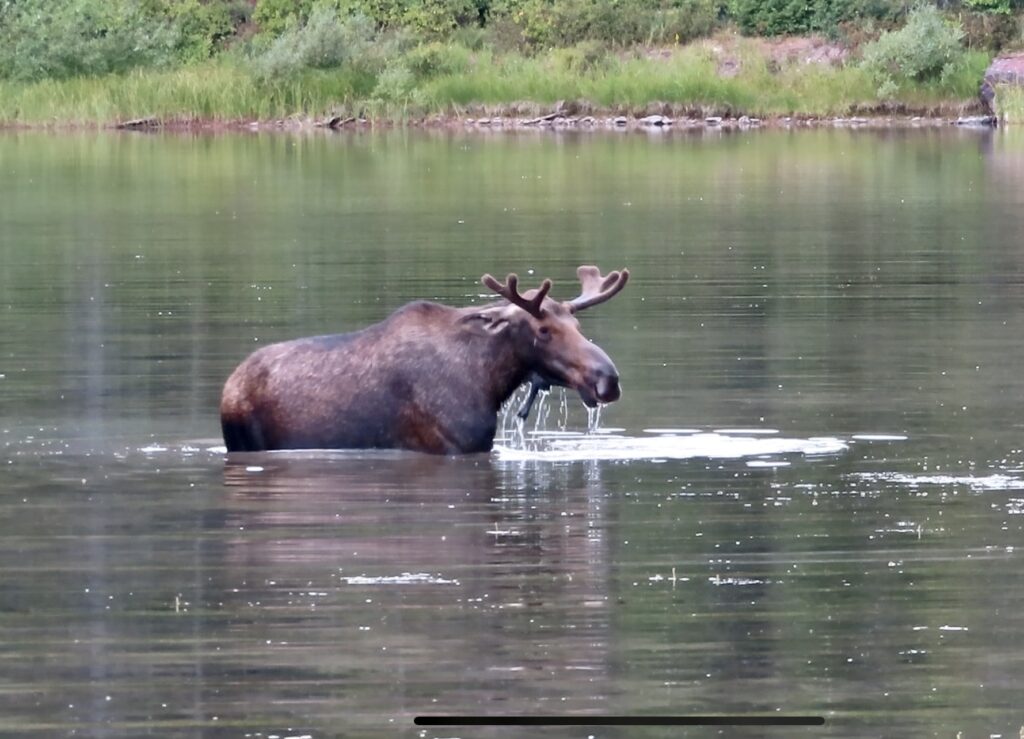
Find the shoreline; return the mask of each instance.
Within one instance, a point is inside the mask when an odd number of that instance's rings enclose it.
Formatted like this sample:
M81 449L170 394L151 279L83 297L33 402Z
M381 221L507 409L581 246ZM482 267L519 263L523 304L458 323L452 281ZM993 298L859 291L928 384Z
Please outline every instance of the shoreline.
M488 133L535 132L638 132L661 134L676 132L782 130L803 129L925 129L958 128L989 129L1011 125L994 116L974 113L957 116L942 115L774 116L765 117L739 116L676 117L658 114L635 116L605 114L569 115L551 113L543 116L483 115L479 117L461 116L431 116L406 120L362 118L353 116L299 117L265 120L239 119L232 120L147 117L111 122L0 123L0 132L45 132L66 133L86 131L113 131L185 133L336 132L369 132L391 130L422 130Z

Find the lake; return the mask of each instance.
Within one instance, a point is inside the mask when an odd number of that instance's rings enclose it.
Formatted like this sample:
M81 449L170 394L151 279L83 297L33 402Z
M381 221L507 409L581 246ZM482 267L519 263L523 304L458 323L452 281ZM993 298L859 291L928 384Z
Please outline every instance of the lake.
M1019 406L1024 394L1024 131L902 130L598 135L433 133L200 135L6 133L0 136L0 734L7 736L320 737L341 736L510 737L515 728L414 727L415 715L662 715L821 716L825 726L796 728L547 728L539 736L1017 736L1024 722L1019 680L1024 668L1024 422ZM550 276L556 298L576 296L579 263L632 270L624 293L582 316L583 330L616 360L624 391L593 433L578 397L555 390L520 430L509 419L495 452L454 459L390 452L224 455L217 403L225 377L251 351L275 340L360 329L415 297L462 305L488 300L479 276L517 271L528 287Z

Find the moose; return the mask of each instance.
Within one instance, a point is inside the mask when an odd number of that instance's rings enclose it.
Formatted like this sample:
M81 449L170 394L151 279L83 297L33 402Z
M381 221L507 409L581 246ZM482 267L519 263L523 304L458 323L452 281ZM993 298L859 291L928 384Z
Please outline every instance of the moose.
M529 381L532 391L520 414L525 417L537 393L554 385L575 389L589 408L620 399L619 375L609 355L582 335L576 315L615 296L630 279L627 268L602 275L596 266L580 266L576 272L583 288L579 296L563 303L548 297L553 282L546 278L539 288L520 293L516 274L509 274L503 284L487 273L480 281L502 299L479 306L456 308L421 300L404 305L383 321L352 333L305 338L269 345L254 352L237 367L225 384L220 407L223 434L228 452L292 449L404 449L437 454L483 453L492 449L499 409L519 385Z

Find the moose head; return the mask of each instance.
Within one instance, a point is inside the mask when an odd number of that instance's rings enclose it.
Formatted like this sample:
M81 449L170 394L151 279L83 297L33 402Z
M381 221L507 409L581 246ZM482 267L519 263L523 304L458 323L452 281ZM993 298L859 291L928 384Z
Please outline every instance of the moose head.
M517 275L509 274L503 284L489 274L482 276L482 283L507 301L493 306L478 314L488 322L488 331L512 333L522 361L529 370L533 389L530 399L531 403L537 389L546 389L552 385L574 388L588 407L617 401L621 394L617 369L606 353L581 333L577 313L611 299L625 286L629 278L629 270L613 271L603 277L596 266L580 266L577 271L582 287L581 295L563 303L548 297L553 282L546 278L538 288L519 293ZM529 404L521 414L528 413Z

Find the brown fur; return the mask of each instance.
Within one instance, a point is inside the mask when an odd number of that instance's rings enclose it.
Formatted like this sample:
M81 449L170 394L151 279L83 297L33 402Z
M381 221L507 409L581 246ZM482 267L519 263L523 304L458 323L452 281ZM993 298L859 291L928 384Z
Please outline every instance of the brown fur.
M539 372L553 383L577 388L591 405L603 387L613 387L617 399L617 372L605 353L584 338L568 305L545 298L542 319L504 301L479 307L458 309L423 301L408 304L378 324L354 333L300 339L267 346L253 353L230 376L224 388L220 411L228 451L312 448L401 448L439 454L487 451L492 447L499 407L530 373Z

